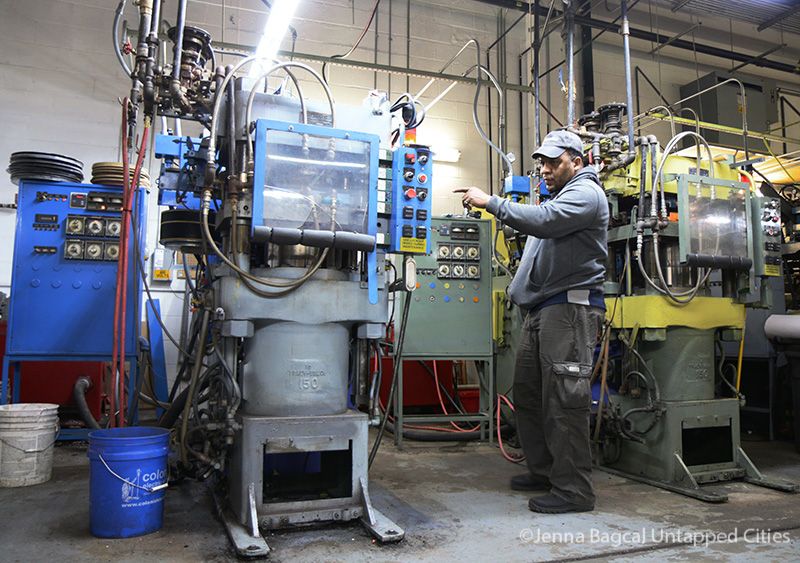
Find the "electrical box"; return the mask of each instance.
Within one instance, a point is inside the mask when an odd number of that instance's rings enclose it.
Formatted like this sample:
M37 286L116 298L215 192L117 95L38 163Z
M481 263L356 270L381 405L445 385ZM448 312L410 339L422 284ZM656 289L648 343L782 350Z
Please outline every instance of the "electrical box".
M753 244L754 272L756 276L781 276L781 240L782 236L781 219L781 207L779 198L761 197L754 197L752 206Z
M12 270L7 355L110 357L112 350L112 333L121 226L122 188L86 184L21 181L19 187L17 218ZM139 277L135 268L134 252L131 245L128 273L126 336L126 350L134 351L138 332L137 314L141 292ZM143 191L139 190L134 209L141 237L144 230ZM139 240L138 253L143 250Z
M432 219L430 243L432 255L416 257L418 288L410 294L411 302L403 350L403 357L464 357L489 356L493 355L492 331L491 220L458 217L438 218ZM402 310L402 304L398 302L397 311Z
M431 218L432 154L429 147L417 145L399 147L394 152L391 169L381 168L385 180L391 180L390 243L388 252L411 254L431 254Z
M729 73L715 71L680 87L681 98L685 98L706 90L708 91L682 103L682 108L690 108L697 112L700 120L738 128L742 127L743 102L739 85L733 82L714 88L732 77ZM744 83L746 100L748 129L756 131L768 131L772 123L778 122L776 84L771 80L733 75ZM742 135L705 130L702 134L710 144L744 149ZM694 143L694 139L688 139L683 146L689 146ZM694 125L682 127L684 131L689 130L694 131ZM750 150L755 146L755 141L751 140Z

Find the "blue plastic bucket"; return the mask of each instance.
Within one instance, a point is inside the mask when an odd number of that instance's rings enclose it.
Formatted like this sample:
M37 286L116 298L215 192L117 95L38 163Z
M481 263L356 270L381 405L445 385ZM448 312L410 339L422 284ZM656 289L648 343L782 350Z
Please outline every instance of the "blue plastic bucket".
M169 429L154 427L128 427L92 431L89 435L89 447L87 455L90 460L90 529L93 536L107 538L125 538L143 535L159 530L162 526L165 490L168 478L167 463L169 444Z

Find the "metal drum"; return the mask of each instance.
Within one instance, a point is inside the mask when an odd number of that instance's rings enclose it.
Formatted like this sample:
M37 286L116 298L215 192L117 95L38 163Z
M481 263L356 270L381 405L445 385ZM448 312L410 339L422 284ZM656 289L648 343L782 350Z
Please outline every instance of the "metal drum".
M246 414L265 416L310 416L340 414L347 410L347 395L350 333L347 327L341 324L329 323L314 325L291 322L274 322L269 324L257 324L253 338L247 340L246 359L243 376L243 409Z

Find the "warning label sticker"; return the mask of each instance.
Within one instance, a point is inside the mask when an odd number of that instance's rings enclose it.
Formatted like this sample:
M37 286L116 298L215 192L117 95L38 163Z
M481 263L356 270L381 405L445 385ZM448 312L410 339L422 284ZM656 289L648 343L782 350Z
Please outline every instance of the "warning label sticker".
M402 237L400 240L400 251L402 252L425 253L427 245L426 244L426 239L420 239L408 237Z

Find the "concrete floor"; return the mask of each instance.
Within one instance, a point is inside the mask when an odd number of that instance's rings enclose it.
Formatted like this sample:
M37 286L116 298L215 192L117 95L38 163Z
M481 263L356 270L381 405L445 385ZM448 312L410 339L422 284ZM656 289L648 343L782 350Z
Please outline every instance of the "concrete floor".
M598 471L593 475L598 498L595 512L571 515L540 515L527 511L527 494L509 491L508 479L520 469L502 459L496 448L486 445L448 445L410 444L401 453L387 443L373 467L371 488L376 506L405 529L407 538L398 545L378 546L358 523L267 534L272 561L436 561L448 560L507 561L595 560L600 561L800 561L800 497L738 483L716 486L731 493L728 504L710 505ZM52 481L24 489L0 489L3 523L0 527L0 561L39 561L56 558L62 561L236 561L220 522L214 517L213 504L203 484L185 483L167 490L165 528L148 536L124 540L102 540L91 537L88 528L88 464L83 443L58 445ZM745 450L767 475L800 481L800 457L789 443L745 443ZM692 534L739 534L736 542L692 545ZM769 530L775 535L767 538L757 533Z

